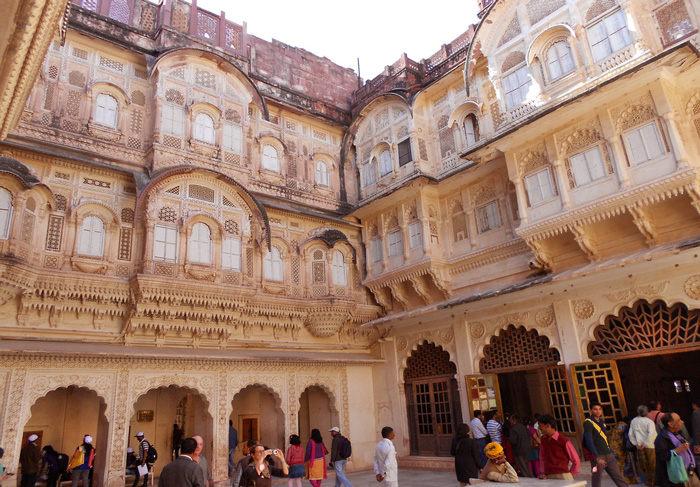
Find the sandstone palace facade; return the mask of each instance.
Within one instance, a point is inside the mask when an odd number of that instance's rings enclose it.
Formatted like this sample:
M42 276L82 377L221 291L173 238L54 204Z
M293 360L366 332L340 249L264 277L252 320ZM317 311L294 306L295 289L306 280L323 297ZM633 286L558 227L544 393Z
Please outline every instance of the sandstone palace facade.
M352 71L297 47L258 39L247 28L182 0L11 1L0 9L4 58L0 86L0 429L5 465L16 471L21 443L32 432L61 452L72 452L86 433L95 437L97 486L123 487L126 450L139 430L160 450L156 476L170 457L173 423L203 437L215 483L227 482L228 424L232 419L241 439L256 438L271 446L285 447L290 434L337 426L354 441L350 469L370 468L380 427L392 424L402 465L449 465L449 445L457 424L468 421L475 409L497 408L522 415L552 412L562 431L579 445L580 422L591 400L602 401L608 421L616 421L640 404L656 398L688 417L690 396L700 391L700 343L700 7L695 0L482 0L478 22L420 63L404 56L366 83Z

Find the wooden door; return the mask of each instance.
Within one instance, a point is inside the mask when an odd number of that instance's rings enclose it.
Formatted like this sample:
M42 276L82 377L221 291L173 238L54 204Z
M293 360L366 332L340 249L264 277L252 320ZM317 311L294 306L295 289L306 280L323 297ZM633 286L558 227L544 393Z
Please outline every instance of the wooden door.
M603 407L603 417L606 423L610 425L617 424L626 414L627 409L616 362L613 360L575 364L571 364L571 372L578 409L583 416L582 421L589 415L591 402L600 402Z
M413 415L409 419L415 440L413 453L423 456L450 456L451 441L454 435L454 423L455 419L454 410L453 393L449 377L436 377L427 379L412 381L410 385L409 411Z

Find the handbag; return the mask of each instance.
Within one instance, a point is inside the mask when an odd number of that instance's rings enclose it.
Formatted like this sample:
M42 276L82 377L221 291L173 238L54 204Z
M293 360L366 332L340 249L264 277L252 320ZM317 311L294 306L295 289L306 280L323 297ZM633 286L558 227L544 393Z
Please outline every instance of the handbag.
M671 456L667 463L667 472L670 482L677 484L687 482L688 480L688 473L685 467L683 459L673 450L671 450Z
M76 451L68 466L68 469L71 470L76 468L84 464L85 459L84 454L84 447L81 445Z

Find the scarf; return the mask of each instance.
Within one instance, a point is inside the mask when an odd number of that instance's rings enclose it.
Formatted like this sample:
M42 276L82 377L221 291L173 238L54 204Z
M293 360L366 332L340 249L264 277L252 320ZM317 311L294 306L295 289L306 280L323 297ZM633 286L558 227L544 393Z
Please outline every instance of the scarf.
M694 459L691 448L687 449L678 455L683 459L686 470L688 470L692 467L694 467ZM667 430L669 439L670 439L674 447L677 448L681 443L681 438L685 443L685 438L679 434L673 433Z

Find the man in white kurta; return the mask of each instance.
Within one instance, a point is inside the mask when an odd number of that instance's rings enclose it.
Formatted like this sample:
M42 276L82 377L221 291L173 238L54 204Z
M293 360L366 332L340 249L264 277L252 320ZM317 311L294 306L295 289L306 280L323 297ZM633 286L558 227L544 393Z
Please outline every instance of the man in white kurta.
M398 487L398 468L396 456L396 451L391 440L394 438L395 434L392 428L387 426L382 429L382 435L383 439L378 443L375 450L374 467L377 481L380 482L384 481L386 487Z

